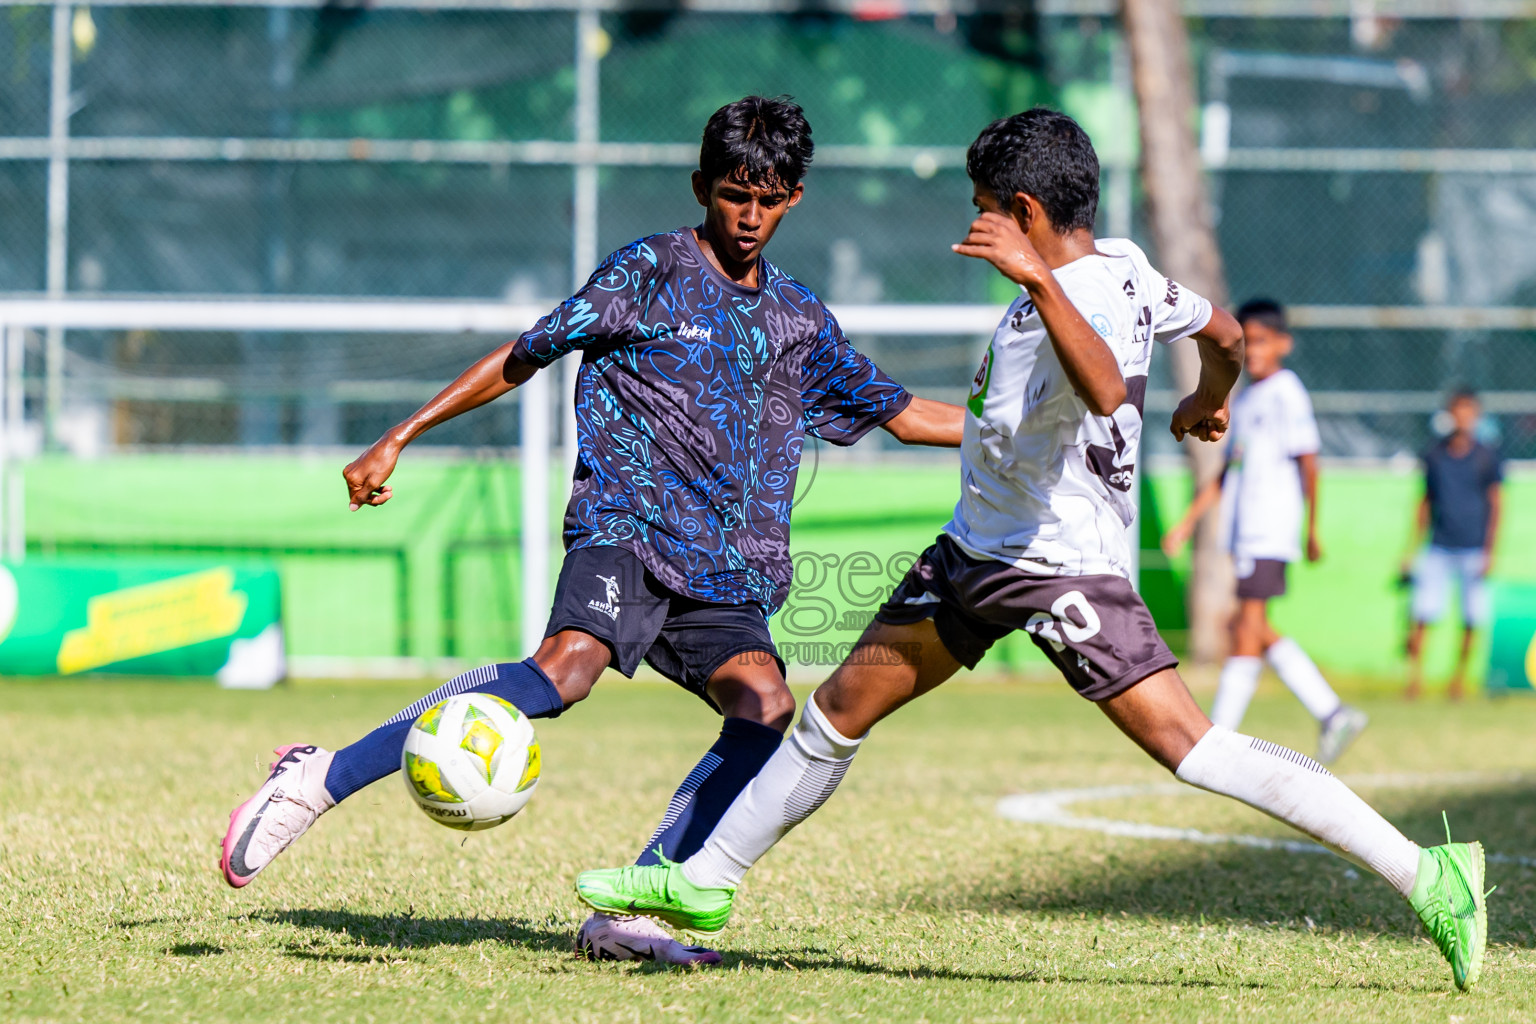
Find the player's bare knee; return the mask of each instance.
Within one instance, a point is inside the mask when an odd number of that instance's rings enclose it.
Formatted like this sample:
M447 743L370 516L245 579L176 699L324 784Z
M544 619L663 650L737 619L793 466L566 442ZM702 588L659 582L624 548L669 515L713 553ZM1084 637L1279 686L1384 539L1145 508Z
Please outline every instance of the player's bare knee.
M1181 721L1162 730L1150 742L1143 744L1144 749L1167 771L1176 774L1179 767L1196 745L1213 726L1202 714L1199 722L1192 720Z
M810 698L832 726L847 737L863 736L888 714L912 698L913 692L910 683L891 685L892 680L846 664L817 689Z
M711 677L708 691L726 717L747 718L783 732L788 728L796 709L796 700L779 672L746 671L735 669L723 669Z
M847 685L850 681L849 677L858 675L857 669L846 664L837 668L827 680L813 692L809 700L814 700L818 708L825 714L833 716L841 716L854 710L857 688Z
M595 684L596 675L587 671L579 664L574 665L568 662L557 662L555 667L545 669L547 675L567 707L583 700L589 695Z
M585 699L590 693L594 685L592 681L584 679L577 679L567 680L558 679L552 680L565 705L569 707Z
M586 698L611 659L611 653L607 645L595 637L580 631L564 630L544 639L534 656L533 660L551 681L567 707Z
M755 691L758 698L762 723L784 732L793 720L797 706L794 695L781 680L778 687L765 692Z
M1099 709L1145 752L1170 772L1175 772L1190 751L1211 728L1212 724L1194 700L1176 670L1170 668L1155 673L1123 692L1098 702Z

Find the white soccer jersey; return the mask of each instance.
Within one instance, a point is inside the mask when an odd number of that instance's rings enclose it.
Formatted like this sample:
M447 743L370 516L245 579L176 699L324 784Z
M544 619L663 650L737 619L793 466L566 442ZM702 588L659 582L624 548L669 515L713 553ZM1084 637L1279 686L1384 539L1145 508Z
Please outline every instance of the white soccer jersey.
M1152 341L1172 342L1204 328L1213 312L1210 303L1159 274L1136 245L1126 239L1099 239L1095 252L1054 271L1063 291L1116 355L1127 384L1127 401L1109 417L1093 415L1068 382L1042 320L1027 293L1008 307L973 382L961 453L963 490L946 533L973 557L998 560L1031 572L1053 575L1111 574L1129 577L1130 553L1126 527L1134 518L1133 489Z
M1301 557L1300 540L1304 503L1297 457L1318 452L1321 444L1308 392L1291 370L1283 369L1242 389L1232 405L1226 472L1222 492L1222 535L1239 564L1260 558L1294 562Z

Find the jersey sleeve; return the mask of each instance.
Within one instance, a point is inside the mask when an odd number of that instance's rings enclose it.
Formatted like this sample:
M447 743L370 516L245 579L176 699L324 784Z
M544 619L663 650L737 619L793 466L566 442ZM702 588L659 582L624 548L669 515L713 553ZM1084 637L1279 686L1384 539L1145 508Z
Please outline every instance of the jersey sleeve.
M1488 467L1486 475L1485 488L1501 484L1504 480L1504 469L1502 456L1497 448L1490 448L1488 460Z
M910 404L912 396L849 342L832 314L823 307L821 327L801 368L801 392L805 430L812 435L841 446L851 445L873 429L889 421Z
M652 295L659 277L657 252L643 240L611 253L597 268L584 286L574 295L543 317L514 343L512 354L521 361L541 368L550 365L568 352L594 347L610 346L628 341Z
M1156 296L1151 313L1155 341L1166 344L1180 340L1202 329L1210 320L1213 310L1211 303L1203 297L1154 271L1150 282L1152 294Z
M1309 395L1299 380L1293 379L1286 393L1284 429L1283 437L1286 448L1286 455L1292 458L1317 454L1321 447L1318 427Z

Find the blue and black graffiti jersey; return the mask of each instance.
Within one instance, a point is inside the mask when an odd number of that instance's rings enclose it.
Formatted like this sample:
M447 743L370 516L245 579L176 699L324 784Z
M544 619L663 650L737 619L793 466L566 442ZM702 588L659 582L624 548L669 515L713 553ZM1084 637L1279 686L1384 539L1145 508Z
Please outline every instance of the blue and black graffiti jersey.
M605 259L584 287L519 338L512 349L518 359L543 368L574 349L583 351L575 401L579 458L563 531L566 550L611 544L632 551L667 589L708 602L731 604L755 603L771 614L784 601L790 580L789 520L805 433L846 446L905 409L912 397L849 343L834 318L810 290L763 260L756 290L736 285L708 264L690 228L636 240Z

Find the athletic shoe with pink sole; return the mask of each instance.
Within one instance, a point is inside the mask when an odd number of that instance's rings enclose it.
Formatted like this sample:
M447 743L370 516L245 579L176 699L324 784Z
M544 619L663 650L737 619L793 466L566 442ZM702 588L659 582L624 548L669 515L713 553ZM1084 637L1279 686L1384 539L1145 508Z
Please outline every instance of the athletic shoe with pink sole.
M313 745L293 744L274 750L278 760L271 764L268 778L252 797L236 808L230 815L230 824L222 843L221 870L229 886L242 888L309 828L321 814L335 805L323 784L334 753Z
M637 916L614 916L597 913L590 916L579 929L576 940L576 952L587 959L619 961L635 960L687 966L717 966L723 960L719 953L706 947L683 945L657 922L649 918Z

